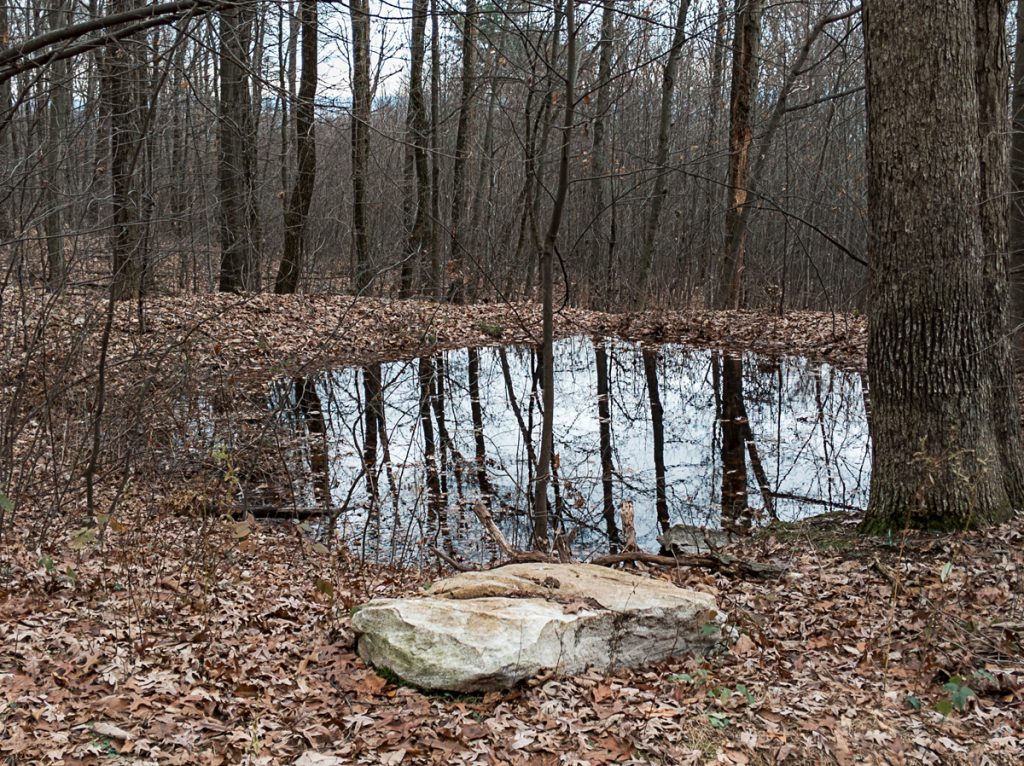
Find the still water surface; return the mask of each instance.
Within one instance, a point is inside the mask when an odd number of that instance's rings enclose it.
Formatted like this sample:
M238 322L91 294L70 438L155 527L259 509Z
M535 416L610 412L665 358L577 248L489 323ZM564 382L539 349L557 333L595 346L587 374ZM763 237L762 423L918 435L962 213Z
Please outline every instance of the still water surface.
M553 512L566 530L578 530L574 546L582 556L615 548L619 509L624 500L634 503L638 540L644 549L658 551L657 535L670 524L739 528L866 506L871 458L861 376L798 358L772 358L670 346L647 350L634 343L576 337L555 343L555 480L550 495ZM412 564L432 560L431 545L468 560L487 560L495 553L472 509L473 502L485 501L511 543L524 549L530 546L531 485L541 421L538 358L531 348L491 347L444 352L433 357L339 370L309 378L282 379L273 386L270 405L285 424L302 435L302 448L291 456L295 505L331 507L336 514L334 532L367 558Z

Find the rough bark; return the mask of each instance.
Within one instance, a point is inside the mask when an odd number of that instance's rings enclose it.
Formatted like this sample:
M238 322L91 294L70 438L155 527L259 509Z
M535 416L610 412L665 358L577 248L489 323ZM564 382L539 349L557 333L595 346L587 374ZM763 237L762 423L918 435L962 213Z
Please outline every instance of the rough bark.
M246 292L260 290L258 215L255 196L256 166L256 131L250 87L250 48L252 41L254 10L252 4L243 3L226 7L219 13L220 25L220 98L218 110L221 253L220 292Z
M1012 128L1006 108L1010 75L1005 24L1009 0L975 0L976 16L976 58L975 80L978 97L979 165L981 192L979 211L985 257L986 293L986 309L989 325L993 395L992 420L1000 450L1004 479L1010 502L1016 507L1024 507L1024 453L1010 330L1009 303L1008 197L1010 170L1007 136Z
M370 135L369 128L372 104L370 73L370 24L368 0L351 0L350 13L352 30L353 98L351 123L352 139L353 244L355 267L355 289L362 294L369 288L372 278L370 261L366 190L370 145Z
M45 179L43 188L47 258L47 286L50 290L59 291L63 288L66 275L61 194L62 183L61 154L65 149L63 142L71 114L71 96L68 60L59 60L50 67L48 117L44 155ZM65 0L60 0L55 7L48 11L51 31L55 32L69 25L71 20L70 4Z
M873 226L870 245L868 370L871 381L873 454L871 497L863 528L871 533L898 530L906 526L947 530L981 526L1004 518L1011 512L999 446L993 421L992 347L989 342L985 243L978 211L981 191L974 0L939 0L926 4L900 4L874 0L866 4L868 115L868 213Z
M717 304L719 308L739 308L743 302L741 287L745 251L741 226L742 212L747 200L755 102L759 72L760 41L763 0L736 0L735 23L730 104L728 191L729 199L726 216L724 241L720 268Z
M111 241L113 281L112 296L114 300L129 300L138 297L141 287L142 268L141 264L142 246L141 207L137 162L141 140L139 95L136 81L142 64L140 42L133 38L127 38L109 45L106 56L105 107L109 117L110 147L110 174L112 190L112 217L113 229ZM116 0L111 9L115 13L131 11L136 0Z
M1016 39L1011 102L1012 131L1010 165L1011 181L1011 199L1009 233L1009 247L1011 267L1011 293L1012 297L1011 330L1013 334L1016 362L1019 367L1024 361L1024 285L1024 2L1018 2L1016 18Z
M592 123L592 179L591 183L592 211L591 215L592 257L594 265L606 262L606 254L610 256L610 233L607 225L608 181L606 177L608 164L605 154L605 120L610 110L611 100L610 86L612 71L613 49L615 25L615 0L602 0L601 38L598 44L599 52L596 110ZM611 268L610 258L607 262L600 292L602 309L607 306ZM612 528L614 528L614 509L612 514Z

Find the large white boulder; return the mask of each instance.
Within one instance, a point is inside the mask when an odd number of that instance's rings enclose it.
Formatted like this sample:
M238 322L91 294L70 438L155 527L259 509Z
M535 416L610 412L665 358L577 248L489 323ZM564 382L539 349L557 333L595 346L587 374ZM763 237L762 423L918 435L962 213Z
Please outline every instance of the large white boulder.
M520 681L548 671L567 676L588 668L642 667L694 648L707 648L719 641L725 618L710 595L680 588L666 582L587 564L536 564L513 564L489 571L465 573L434 583L422 597L374 600L355 611L352 621L363 660L420 688L456 691L481 691L509 687Z

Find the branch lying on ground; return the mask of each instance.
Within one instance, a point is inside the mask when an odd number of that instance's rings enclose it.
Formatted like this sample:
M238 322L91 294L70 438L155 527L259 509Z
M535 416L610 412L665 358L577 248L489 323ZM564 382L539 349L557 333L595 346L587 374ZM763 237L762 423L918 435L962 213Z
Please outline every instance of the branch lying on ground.
M599 557L588 563L603 566L613 566L620 563L643 563L670 567L685 566L709 569L731 577L763 580L776 579L785 571L778 566L739 559L730 555L716 552L703 554L666 556L653 554L638 550L628 550L624 552ZM519 551L512 547L494 521L487 507L481 501L473 505L474 512L486 529L506 559L488 570L515 563L559 563L559 558L538 551ZM458 561L453 557L433 547L434 554L460 572L476 571L480 569ZM624 516L628 516L632 527L631 503Z
M748 561L723 553L714 553L687 555L665 556L638 551L604 555L589 562L601 566L612 566L619 563L638 562L670 567L685 566L709 569L728 576L763 580L779 578L784 572L783 568L774 565Z

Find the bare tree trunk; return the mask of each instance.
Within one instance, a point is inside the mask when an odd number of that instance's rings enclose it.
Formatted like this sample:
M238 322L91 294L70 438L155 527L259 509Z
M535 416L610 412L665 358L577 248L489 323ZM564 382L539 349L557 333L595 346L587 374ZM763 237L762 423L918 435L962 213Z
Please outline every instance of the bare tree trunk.
M302 40L301 48L302 70L295 112L296 126L296 175L285 212L283 254L275 285L275 292L279 294L296 292L304 261L304 235L315 184L316 162L315 117L315 96L317 85L318 36L317 0L300 0Z
M1010 165L1011 181L1011 198L1008 247L1010 255L1011 301L1010 331L1013 335L1016 360L1018 366L1024 365L1024 2L1018 2L1016 17L1016 38L1011 107L1012 131Z
M761 21L763 0L736 0L736 8L730 105L729 166L728 179L729 203L726 215L726 227L719 281L717 304L719 308L738 308L743 304L742 279L745 252L741 218L747 198L755 102L759 72Z
M219 288L221 292L257 291L260 287L260 258L254 193L256 167L254 114L249 84L250 50L252 39L254 9L248 2L220 10L220 99L218 108L220 205L221 209L221 263Z
M543 393L543 413L541 447L539 452L535 485L533 543L537 550L546 551L548 547L548 505L547 490L550 479L553 453L554 388L553 381L553 264L555 248L568 194L571 133L574 117L576 48L575 0L566 0L565 12L566 26L566 66L563 125L558 179L551 217L540 254L540 266L543 303L542 379Z
M608 180L606 176L608 167L605 144L605 121L610 109L611 98L610 87L612 67L615 21L615 0L603 0L599 49L596 112L592 124L593 146L591 194L592 198L591 228L592 232L592 262L595 267L606 262L606 256L610 251L610 234L606 225L607 215ZM611 264L607 262L602 281L600 306L607 309L609 297L607 288L610 280ZM614 530L614 509L612 509L612 526Z
M442 297L441 253L440 248L440 180L439 141L440 106L440 42L439 19L437 0L431 0L431 85L430 108L430 150L432 159L430 170L430 257L429 294L437 300Z
M104 88L110 128L110 172L113 204L112 265L113 274L112 293L113 300L129 300L139 297L142 277L141 256L142 235L140 191L136 168L140 147L140 109L136 79L142 66L139 41L131 38L108 45L106 60L106 75ZM135 0L113 0L111 11L116 13L133 9Z
M981 202L979 209L985 257L986 291L986 309L990 324L991 373L993 390L992 417L1001 456L1005 484L1010 501L1016 507L1024 507L1024 454L1009 319L1009 281L1008 216L1010 207L1006 202L1010 176L1009 146L1006 137L1012 128L1006 109L1010 76L1006 35L1007 0L976 0L976 86L978 95L979 159Z
M647 207L636 286L638 298L642 306L644 301L654 257L654 249L663 204L667 193L669 132L672 122L672 107L679 62L685 39L685 26L690 0L679 0L679 7L667 60L663 72L654 170L655 174L654 188Z
M450 280L449 301L460 305L464 302L466 279L463 248L465 247L464 234L461 230L466 213L466 176L470 158L469 151L473 101L476 84L476 55L478 26L477 0L466 0L462 39L462 77L460 103L454 158L450 231L450 244L448 270Z
M366 210L367 206L366 189L370 144L370 120L372 108L372 99L370 77L370 24L368 0L353 0L350 4L350 15L352 28L353 66L352 147L353 239L355 261L355 288L360 295L368 289L372 280Z
M983 189L979 127L977 18L975 0L946 0L910 5L871 0L866 5L869 215L873 227L870 256L868 368L871 382L873 447L871 497L863 529L880 534L908 526L948 530L982 526L1006 518L1012 509L993 411L992 350L984 233L978 206ZM919 183L923 173L931 180L926 186Z
M69 61L65 59L53 63L50 68L49 87L48 121L44 154L45 179L43 193L44 226L46 235L47 261L48 270L47 285L50 290L59 291L63 289L66 275L64 248L62 200L63 188L61 167L65 133L71 116L71 103ZM71 23L71 10L67 0L60 0L56 6L48 11L50 31L58 31Z
M427 13L427 0L414 0L412 12L411 62L410 68L409 103L406 120L406 224L409 228L408 241L402 265L399 297L408 299L412 294L416 270L429 248L430 181L427 160L428 118L423 86L423 74L425 51L425 32Z

